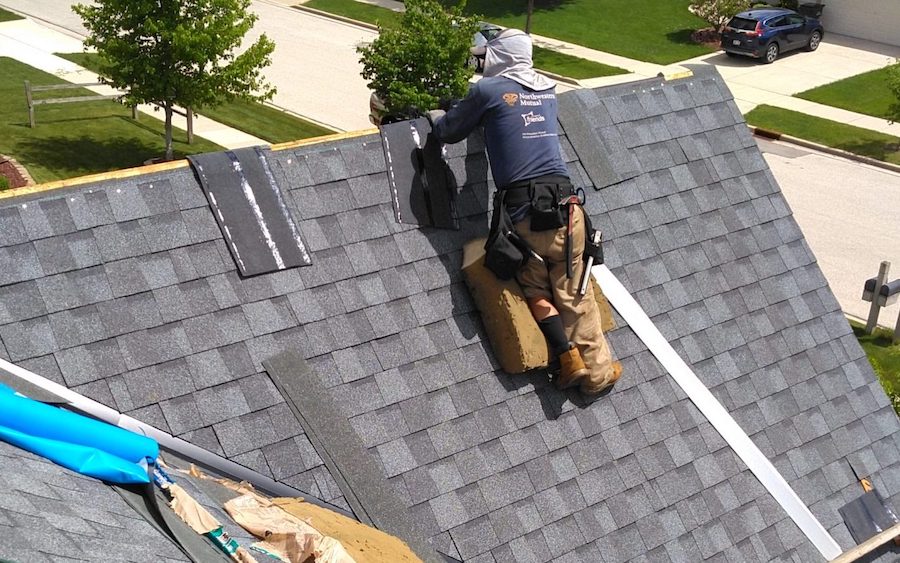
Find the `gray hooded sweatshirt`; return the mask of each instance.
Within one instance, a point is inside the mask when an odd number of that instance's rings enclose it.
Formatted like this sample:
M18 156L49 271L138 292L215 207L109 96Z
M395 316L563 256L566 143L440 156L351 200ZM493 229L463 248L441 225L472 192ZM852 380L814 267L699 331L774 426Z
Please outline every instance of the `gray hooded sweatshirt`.
M442 142L453 143L463 140L479 125L484 126L484 135L494 181L498 187L505 187L517 182L547 175L568 176L568 170L561 156L558 138L557 105L554 82L533 71L531 38L521 31L507 30L486 44L484 78L471 86L466 97L434 123L434 132Z

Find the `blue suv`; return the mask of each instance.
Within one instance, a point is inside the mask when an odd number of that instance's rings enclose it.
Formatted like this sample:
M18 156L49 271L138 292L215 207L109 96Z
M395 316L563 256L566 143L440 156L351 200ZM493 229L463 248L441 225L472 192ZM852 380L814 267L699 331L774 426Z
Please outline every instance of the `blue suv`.
M726 26L721 36L721 48L730 56L744 55L759 59L768 64L775 61L780 53L796 49L804 48L809 51L817 50L825 31L818 19L802 15L791 10L764 8L742 12L733 17Z

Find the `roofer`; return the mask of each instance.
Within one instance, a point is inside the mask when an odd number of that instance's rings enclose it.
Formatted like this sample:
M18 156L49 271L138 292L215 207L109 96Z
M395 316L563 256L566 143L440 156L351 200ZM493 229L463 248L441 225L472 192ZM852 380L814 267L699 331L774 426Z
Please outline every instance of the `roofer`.
M491 231L486 248L485 265L501 279L516 278L523 290L532 313L548 342L552 355L552 372L558 371L554 383L561 389L578 386L583 394L594 397L609 387L620 377L621 365L611 360L591 284L583 296L578 292L584 266L583 257L589 220L571 183L558 139L557 104L554 82L533 70L531 37L519 30L507 29L482 47L473 47L473 54L485 56L483 79L471 86L466 97L446 112L435 110L428 113L435 134L442 142L455 143L464 139L479 125L484 126L484 136L493 177L496 185Z

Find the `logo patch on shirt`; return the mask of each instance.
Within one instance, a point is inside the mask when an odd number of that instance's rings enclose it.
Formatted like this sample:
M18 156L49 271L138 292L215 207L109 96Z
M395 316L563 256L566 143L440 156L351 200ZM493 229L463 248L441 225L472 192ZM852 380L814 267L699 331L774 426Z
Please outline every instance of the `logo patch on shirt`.
M526 127L530 125L530 124L543 122L547 119L541 114L536 114L532 111L528 113L520 115L524 121Z
M511 107L515 105L518 100L518 94L514 93L503 93L502 98L507 105Z

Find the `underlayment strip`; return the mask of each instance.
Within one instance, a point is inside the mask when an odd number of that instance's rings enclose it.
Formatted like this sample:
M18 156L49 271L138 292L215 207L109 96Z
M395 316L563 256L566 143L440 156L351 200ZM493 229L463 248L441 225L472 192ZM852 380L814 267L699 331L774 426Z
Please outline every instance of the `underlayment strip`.
M194 169L232 255L242 275L247 276L261 274L311 264L311 259L268 164L266 154L258 147L230 151L188 156L189 160Z
M776 500L824 557L829 561L841 555L841 548L798 496L777 470L662 335L639 305L605 265L596 265L591 270L608 300L703 414Z
M263 362L263 366L295 415L359 520L398 537L405 541L416 554L426 562L444 562L419 531L413 520L409 518L407 507L386 480L377 464L317 376L298 352L286 351Z

